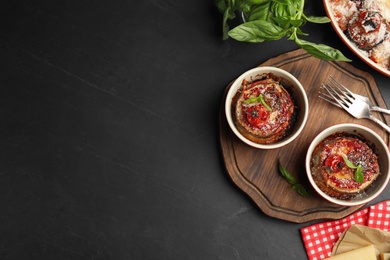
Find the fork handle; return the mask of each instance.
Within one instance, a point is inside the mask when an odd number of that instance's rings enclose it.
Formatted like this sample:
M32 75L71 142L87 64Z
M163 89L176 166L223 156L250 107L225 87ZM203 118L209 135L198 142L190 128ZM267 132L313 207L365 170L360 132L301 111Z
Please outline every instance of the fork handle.
M390 114L390 110L389 109L385 109L377 106L372 106L370 109L374 111L380 112L388 114Z
M372 115L370 115L369 118L370 119L375 122L381 126L389 133L390 133L390 127L378 119Z

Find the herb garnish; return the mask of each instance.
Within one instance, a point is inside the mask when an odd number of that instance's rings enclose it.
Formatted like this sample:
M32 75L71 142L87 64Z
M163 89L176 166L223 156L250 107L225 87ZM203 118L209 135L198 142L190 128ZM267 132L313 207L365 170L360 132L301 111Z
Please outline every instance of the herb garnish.
M360 164L356 166L349 160L348 160L347 156L343 154L342 156L347 166L352 169L356 169L354 176L356 182L360 183L364 182L364 176L362 170L362 168Z
M294 177L288 172L286 168L284 168L280 162L279 160L279 164L278 167L281 174L287 181L298 194L305 197L308 196L308 193L304 187L300 184L296 182Z
M316 16L307 16L303 13L304 7L304 0L214 0L215 5L223 15L222 25L223 39L225 40L231 37L239 41L256 43L261 42L279 40L284 37L295 42L299 46L313 56L325 60L331 60L352 61L347 58L338 50L332 47L322 44L318 44L300 39L298 35L308 36L299 28L308 22L312 23L321 24L330 22L329 18L325 16L318 17ZM236 12L243 12L246 21L230 30L228 22L236 17Z
M264 101L262 94L261 94L257 97L252 97L244 101L244 102L248 104L251 103L258 101L262 103L261 104L265 106L270 112L272 112L272 108Z

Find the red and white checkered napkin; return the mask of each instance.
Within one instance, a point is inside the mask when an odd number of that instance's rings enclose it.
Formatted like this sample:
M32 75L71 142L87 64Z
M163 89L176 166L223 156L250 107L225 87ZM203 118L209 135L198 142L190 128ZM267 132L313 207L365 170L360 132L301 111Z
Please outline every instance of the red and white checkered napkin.
M380 229L386 231L390 231L390 200L388 200L358 211L348 216L343 219L319 223L309 226L301 228L301 233L304 244L309 260L318 260L326 258L330 256L334 245L338 240L341 234L353 224L358 224Z

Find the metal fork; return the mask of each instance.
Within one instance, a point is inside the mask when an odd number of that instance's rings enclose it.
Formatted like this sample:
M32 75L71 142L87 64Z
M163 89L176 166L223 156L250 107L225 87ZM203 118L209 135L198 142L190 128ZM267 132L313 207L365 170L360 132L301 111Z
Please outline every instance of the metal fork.
M333 104L341 107L354 117L359 119L366 118L371 120L383 127L386 131L390 133L390 127L372 115L370 109L370 105L358 97L352 92L345 88L342 89L333 82L329 81L322 84L322 90L319 94L319 97ZM326 91L327 95L324 95L323 91ZM330 100L329 96L332 98Z
M370 112L371 111L375 111L390 114L390 110L388 109L382 108L373 104L368 97L357 94L352 92L341 83L335 79L331 76L328 77L328 82L338 87L342 91L346 94L356 98L360 98L361 99L369 105ZM337 106L341 107L338 103L334 102L333 97L331 97L328 93L322 92L320 98L324 99L329 102Z

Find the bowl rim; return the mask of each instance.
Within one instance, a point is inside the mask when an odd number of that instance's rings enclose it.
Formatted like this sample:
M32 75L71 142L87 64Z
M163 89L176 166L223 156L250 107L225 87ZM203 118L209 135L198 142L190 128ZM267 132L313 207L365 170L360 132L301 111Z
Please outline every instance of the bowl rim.
M279 148L286 145L294 140L302 131L307 122L308 116L309 105L306 92L302 85L294 75L287 71L283 69L277 67L269 66L259 66L246 71L234 80L231 85L227 93L225 101L225 113L228 124L230 128L239 139L245 143L253 147L261 149L274 149ZM233 116L231 112L231 105L232 99L241 85L243 79L253 74L256 76L256 74L261 74L264 73L276 73L277 76L284 77L292 83L299 91L295 91L302 94L299 95L303 97L304 109L301 109L301 114L303 111L303 118L301 123L296 130L296 131L280 141L270 144L261 144L253 142L244 137L238 130L235 125L233 121Z
M355 206L365 204L373 200L379 196L387 186L389 182L390 178L390 154L389 149L386 144L380 136L374 131L368 127L359 124L353 123L340 123L326 128L316 135L314 139L311 142L307 150L305 161L305 167L307 176L311 185L321 197L332 203L343 206ZM332 197L328 195L319 188L316 184L312 176L310 168L310 162L312 153L314 149L320 141L334 133L344 131L349 132L352 130L356 130L365 137L364 132L372 135L378 142L382 147L381 147L385 152L385 160L387 160L387 170L385 178L383 182L374 193L367 197L359 200L342 200ZM381 174L385 174L385 173L381 171Z

